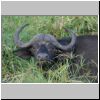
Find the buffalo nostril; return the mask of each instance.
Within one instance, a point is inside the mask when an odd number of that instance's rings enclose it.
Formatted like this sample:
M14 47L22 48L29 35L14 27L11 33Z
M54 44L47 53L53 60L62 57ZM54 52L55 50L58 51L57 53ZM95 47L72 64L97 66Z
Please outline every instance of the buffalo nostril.
M48 55L44 55L46 56L44 57L48 59L49 58Z
M37 59L40 59L42 57L39 55L37 55Z
M42 56L38 54L37 57L38 58L40 58Z

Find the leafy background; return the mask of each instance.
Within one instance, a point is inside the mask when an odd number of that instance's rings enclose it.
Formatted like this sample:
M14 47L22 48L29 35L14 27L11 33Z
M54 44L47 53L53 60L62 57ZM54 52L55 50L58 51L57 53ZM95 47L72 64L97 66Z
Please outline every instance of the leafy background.
M20 36L23 41L27 41L31 39L33 35L40 33L48 34L52 34L53 35L57 38L61 38L65 36L70 35L64 31L64 27L67 28L69 28L73 30L78 34L76 35L97 35L98 27L98 17L96 16L2 16L2 82L15 83L77 83L84 82L88 83L90 82L94 82L96 76L91 76L91 78L87 72L87 74L79 75L79 70L80 68L84 68L84 60L81 60L79 65L77 65L77 70L75 71L68 71L68 69L70 66L70 64L66 58L66 60L65 64L61 64L57 65L60 66L55 70L51 70L51 69L47 71L46 72L42 70L36 65L36 62L33 57L29 60L25 60L20 58L16 56L12 53L16 48L13 39L14 34L17 28L21 26L23 24L27 23L31 24L22 31ZM43 75L47 72L48 76L47 78Z

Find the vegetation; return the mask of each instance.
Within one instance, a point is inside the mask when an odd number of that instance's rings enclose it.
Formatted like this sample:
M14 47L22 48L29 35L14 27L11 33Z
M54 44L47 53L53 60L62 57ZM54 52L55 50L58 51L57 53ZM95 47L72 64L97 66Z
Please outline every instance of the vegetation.
M60 66L58 68L54 70L50 69L51 70L45 71L41 70L36 64L37 63L34 58L28 59L30 60L25 60L18 57L13 54L13 50L17 49L14 43L13 38L15 32L18 27L25 23L29 23L30 25L23 30L20 36L24 41L27 41L31 39L33 35L40 33L51 34L58 38L60 38L68 35L69 34L64 31L64 28L69 28L77 32L77 35L86 35L90 34L92 35L97 34L98 24L98 17L96 16L2 16L2 82L15 83L80 83L87 82L85 83L94 82L96 76L90 76L88 72L81 75L78 74L80 69L85 69L84 60L85 59L81 57L80 61L80 65L76 64L75 65L77 69L78 70L74 70L70 71L69 69L72 62L67 59L66 60L64 64L61 63L56 66ZM46 78L44 74L46 73L48 77ZM73 54L72 57L73 59Z

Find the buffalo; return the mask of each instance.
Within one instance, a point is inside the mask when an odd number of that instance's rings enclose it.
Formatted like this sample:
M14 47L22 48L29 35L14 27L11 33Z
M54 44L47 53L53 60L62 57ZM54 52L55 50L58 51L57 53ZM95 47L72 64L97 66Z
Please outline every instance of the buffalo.
M80 55L84 57L85 59L85 63L86 63L89 68L90 66L91 72L93 75L97 75L98 71L98 36L94 35L90 35L78 36L72 31L68 29L64 29L72 34L71 35L70 37L65 37L61 39L57 39L53 36L49 34L43 34L41 33L34 36L33 37L29 42L25 43L20 40L19 35L24 28L25 27L29 25L30 24L24 24L15 32L14 37L14 41L16 45L17 47L18 45L18 49L14 51L15 54L23 58L28 58L32 57L32 56L36 58L39 63L40 61L42 65L43 64L50 62L50 63L55 62L59 59L59 55L63 54L70 55L68 54L72 53L76 55ZM78 56L75 60L76 63L79 63L80 60L77 59L79 59Z

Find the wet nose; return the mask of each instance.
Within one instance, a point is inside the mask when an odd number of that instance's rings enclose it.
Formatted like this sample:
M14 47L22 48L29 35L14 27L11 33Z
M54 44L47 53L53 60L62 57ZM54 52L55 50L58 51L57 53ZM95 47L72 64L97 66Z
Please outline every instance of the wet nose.
M41 54L41 53L37 55L37 59L40 60L48 60L49 56L48 58L48 54L44 53Z

